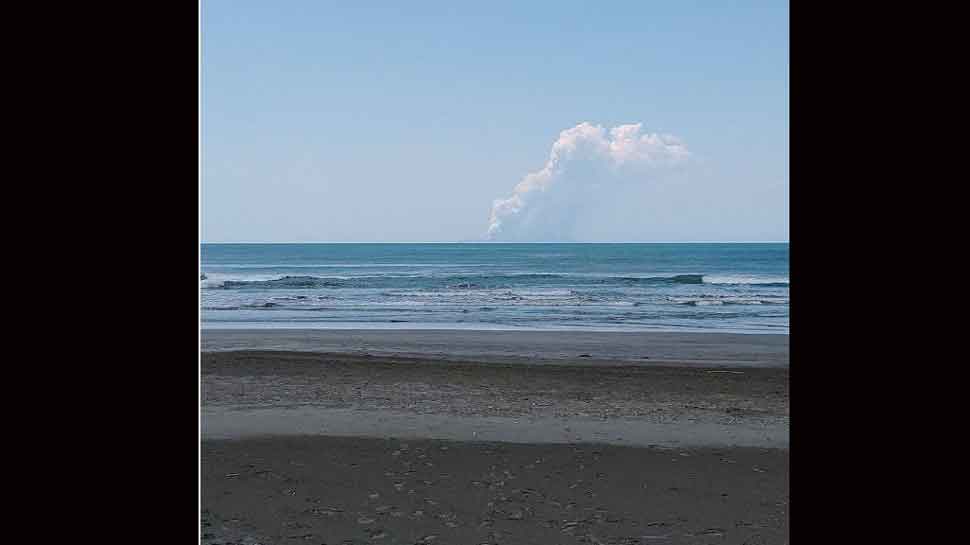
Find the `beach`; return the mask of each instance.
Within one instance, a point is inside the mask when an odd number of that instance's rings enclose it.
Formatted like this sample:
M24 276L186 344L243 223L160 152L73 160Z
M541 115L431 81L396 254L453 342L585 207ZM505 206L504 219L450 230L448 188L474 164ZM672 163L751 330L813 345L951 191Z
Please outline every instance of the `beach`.
M779 544L789 543L790 321L788 3L698 6L680 2L592 5L532 2L386 6L299 2L202 2L198 14L197 271L165 276L148 267L113 307L140 320L152 308L172 308L177 301L158 296L158 285L198 278L200 541L206 545L490 545ZM865 297L826 297L827 315L866 316ZM860 275L832 263L828 275L858 283Z
M666 333L324 330L202 330L202 543L785 543L788 538L788 335L750 335Z

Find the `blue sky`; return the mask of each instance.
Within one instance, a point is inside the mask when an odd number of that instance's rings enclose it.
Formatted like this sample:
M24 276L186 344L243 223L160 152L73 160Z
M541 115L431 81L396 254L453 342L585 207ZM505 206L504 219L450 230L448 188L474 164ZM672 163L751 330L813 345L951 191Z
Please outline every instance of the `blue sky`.
M488 228L493 200L508 198L522 178L543 168L561 132L586 122L606 128L641 122L642 132L674 135L690 152L690 164L674 172L580 193L569 212L583 217L564 240L709 241L788 241L788 2L367 2L202 0L202 64L201 235L205 242L362 241L447 241L480 239ZM546 233L560 218L549 216Z

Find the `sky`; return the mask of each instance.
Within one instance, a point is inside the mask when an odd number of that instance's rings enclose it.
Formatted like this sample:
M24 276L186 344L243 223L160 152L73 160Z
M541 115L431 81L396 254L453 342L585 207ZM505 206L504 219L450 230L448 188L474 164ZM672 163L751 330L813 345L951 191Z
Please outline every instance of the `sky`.
M789 237L788 114L788 2L741 2L542 2L372 2L201 0L200 232L202 242L431 242L495 240L604 241L787 241Z

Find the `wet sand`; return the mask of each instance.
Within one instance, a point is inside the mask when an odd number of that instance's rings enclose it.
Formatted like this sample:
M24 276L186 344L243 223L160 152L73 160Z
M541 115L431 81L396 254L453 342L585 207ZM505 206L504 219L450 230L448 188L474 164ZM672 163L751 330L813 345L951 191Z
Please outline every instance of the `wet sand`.
M706 339L690 335L627 337L623 346L610 345L624 338L608 335L551 336L499 338L492 332L411 332L433 343L422 348L408 337L372 332L340 340L342 332L257 332L248 337L238 332L203 332L202 383L202 469L203 543L786 543L788 538L788 394L787 337L742 335Z
M588 366L583 363L534 366L300 352L244 351L203 353L202 362L202 438L242 438L275 435L326 435L561 443L588 441L625 445L788 447L788 370L783 368L709 368L646 366Z
M571 362L581 357L586 365L604 364L667 365L705 367L788 367L789 335L708 333L547 331L401 330L286 330L202 329L202 351L270 350L287 351L304 351L413 357L440 360L539 364Z

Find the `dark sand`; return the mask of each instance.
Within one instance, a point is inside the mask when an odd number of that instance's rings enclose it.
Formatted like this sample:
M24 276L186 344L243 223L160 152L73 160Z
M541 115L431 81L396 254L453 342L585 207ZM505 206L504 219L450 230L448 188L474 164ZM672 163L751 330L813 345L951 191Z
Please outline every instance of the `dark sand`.
M676 450L590 445L544 445L321 437L203 441L203 543L418 544L682 544L691 543L782 544L788 541L788 454L786 450L745 448Z
M586 365L606 364L669 365L707 367L788 367L789 335L706 333L545 331L399 330L224 330L202 329L202 351L249 350L307 351L394 356L410 356L432 359L535 364L571 362L582 356Z
M202 368L202 471L203 543L538 543L786 543L788 539L788 397L787 336L715 336L676 334L537 336L530 348L528 336L498 338L495 332L369 332L340 341L340 331L221 333L204 330Z
M298 352L249 351L204 353L202 359L203 437L220 439L281 435L325 434L329 435L557 443L591 441L624 445L788 447L788 369L778 368L709 369L688 367L586 366L582 363L534 366Z

